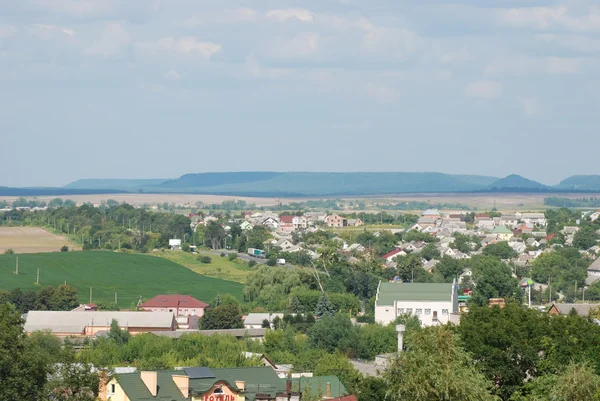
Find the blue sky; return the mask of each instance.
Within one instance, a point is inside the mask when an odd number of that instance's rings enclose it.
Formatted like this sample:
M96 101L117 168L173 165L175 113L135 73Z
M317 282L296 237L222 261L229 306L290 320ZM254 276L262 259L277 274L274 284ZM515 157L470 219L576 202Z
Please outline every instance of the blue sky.
M121 0L0 0L0 186L62 185L78 178L148 178L175 177L189 172L255 170L284 171L433 171L504 176L514 172L552 185L569 175L600 173L596 162L600 145L599 119L600 95L600 3L589 0L534 1L522 0L283 0L273 1Z

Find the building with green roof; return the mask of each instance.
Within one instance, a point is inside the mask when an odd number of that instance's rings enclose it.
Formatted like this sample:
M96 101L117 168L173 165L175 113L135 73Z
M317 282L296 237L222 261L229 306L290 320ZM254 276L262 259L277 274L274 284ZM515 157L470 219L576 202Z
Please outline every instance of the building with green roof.
M414 315L418 317L422 325L429 326L448 323L451 319L451 315L458 313L458 296L456 283L418 283L384 282L380 281L377 292L375 304L375 321L382 324L388 324L394 321L401 315Z
M338 398L344 396L349 395L343 384L338 377L333 375L331 376L317 376L293 378L291 379L292 385L292 391L300 392L308 398L317 398L321 399L326 398ZM285 384L285 379L281 379Z
M101 398L112 401L148 401L152 400L169 401L300 401L300 393L292 392L291 385L288 389L285 380L280 379L273 367L250 367L219 369L212 369L204 367L170 371L146 371L115 375L101 391ZM327 383L336 383L334 379L327 377Z
M512 231L506 227L502 225L498 226L495 226L490 232L491 235L493 235L497 236L500 240L505 241L507 241L514 237L514 235Z

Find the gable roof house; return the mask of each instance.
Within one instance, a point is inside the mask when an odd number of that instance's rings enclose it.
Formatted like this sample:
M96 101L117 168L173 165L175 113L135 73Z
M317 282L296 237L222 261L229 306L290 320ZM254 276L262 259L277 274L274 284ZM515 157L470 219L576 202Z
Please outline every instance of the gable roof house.
M382 256L383 259L387 262L393 262L396 257L399 256L406 256L407 254L400 248L396 248L398 249L393 250Z
M329 215L325 217L324 221L327 226L329 227L336 228L340 228L344 227L348 223L346 219L336 214L332 214L334 215Z
M554 315L567 315L574 311L577 315L584 316L589 316L590 312L596 309L600 308L600 304L591 304L585 303L581 304L567 303L554 303L548 310L547 314Z
M380 282L378 287L375 304L375 321L381 324L386 325L394 321L399 316L406 314L416 316L424 326L443 324L451 322L451 315L458 314L458 296L456 283L414 283Z
M139 305L140 309L153 312L171 312L176 316L203 316L205 309L210 305L189 295L170 294L172 295L161 294L163 295L158 295Z
M291 385L280 378L272 367L252 367L217 369L204 367L188 368L170 371L146 371L115 375L101 390L101 398L113 401L148 401L152 400L173 401L276 401L299 401L301 394L291 392Z
M490 234L495 236L502 241L507 241L513 238L514 236L513 232L504 226L496 226L491 230Z
M276 230L279 226L279 221L274 218L275 217L268 217L262 221L261 224L269 228L269 229Z

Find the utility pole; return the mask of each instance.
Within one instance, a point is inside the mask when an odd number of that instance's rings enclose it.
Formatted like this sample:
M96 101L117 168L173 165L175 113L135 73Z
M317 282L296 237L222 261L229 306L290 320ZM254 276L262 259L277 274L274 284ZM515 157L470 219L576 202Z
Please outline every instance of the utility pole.
M39 266L37 269L37 277L36 284L39 285L40 283L39 275L40 271Z
M19 274L18 267L18 255L16 258L16 269L15 274L17 275Z
M117 292L115 292L115 299L114 297L115 300L114 301L116 305L118 303L117 298L118 300L117 296Z
M93 289L92 291L92 286L90 286L90 301L88 302L92 303L92 293Z

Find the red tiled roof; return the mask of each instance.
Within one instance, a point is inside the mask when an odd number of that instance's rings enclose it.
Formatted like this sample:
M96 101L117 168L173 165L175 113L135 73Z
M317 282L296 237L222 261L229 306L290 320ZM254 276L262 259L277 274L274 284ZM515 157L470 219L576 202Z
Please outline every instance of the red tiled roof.
M287 216L280 216L280 221L281 223L292 224L294 216L289 216L285 215Z
M387 259L388 258L396 255L402 252L402 249L398 248L382 256L383 259Z
M210 305L198 300L191 296L187 295L158 295L140 305L142 307L150 307L154 308L159 307L165 307L180 308L184 307L195 308L205 308Z
M553 239L556 235L557 234L553 233L549 235L546 238L547 241L549 241Z

